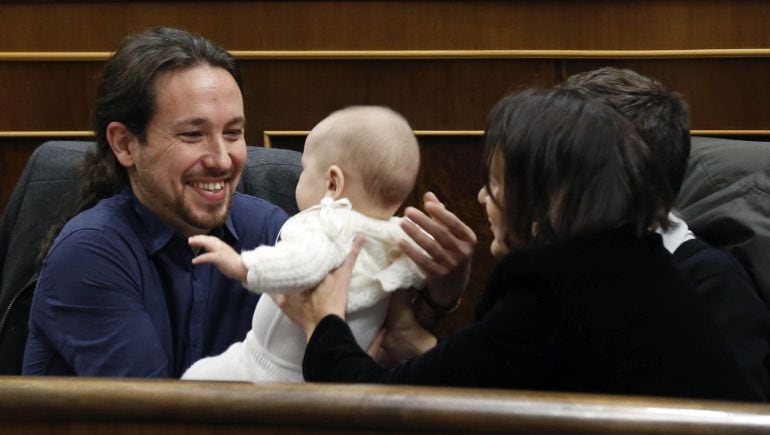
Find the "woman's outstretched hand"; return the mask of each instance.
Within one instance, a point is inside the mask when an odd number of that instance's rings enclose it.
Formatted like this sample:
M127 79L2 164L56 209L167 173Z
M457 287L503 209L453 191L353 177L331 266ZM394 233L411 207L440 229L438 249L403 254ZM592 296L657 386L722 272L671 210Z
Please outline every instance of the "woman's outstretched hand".
M432 300L443 307L452 307L459 299L465 290L469 277L472 258L477 241L476 234L453 213L431 192L424 194L424 212L409 206L405 211L406 219L402 220L402 228L424 252L403 240L399 246L426 274L426 286ZM417 318L424 326L431 327L431 319Z
M309 340L315 328L322 319L331 313L344 319L348 300L348 293L353 267L357 259L363 240L362 236L357 236L353 243L352 250L344 262L339 267L328 274L316 287L295 294L274 294L270 295L287 316L305 331L307 339Z

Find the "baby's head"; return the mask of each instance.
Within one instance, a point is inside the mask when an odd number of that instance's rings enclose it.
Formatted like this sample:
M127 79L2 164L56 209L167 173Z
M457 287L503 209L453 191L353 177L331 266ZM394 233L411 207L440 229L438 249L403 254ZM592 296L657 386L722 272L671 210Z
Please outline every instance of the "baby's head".
M352 106L333 113L316 125L307 137L302 158L303 170L296 188L296 198L300 211L315 205L327 194L335 199L343 197L350 199L354 209L371 217L386 218L392 216L413 189L419 167L419 151L416 139L407 121L399 114L388 108L377 106Z

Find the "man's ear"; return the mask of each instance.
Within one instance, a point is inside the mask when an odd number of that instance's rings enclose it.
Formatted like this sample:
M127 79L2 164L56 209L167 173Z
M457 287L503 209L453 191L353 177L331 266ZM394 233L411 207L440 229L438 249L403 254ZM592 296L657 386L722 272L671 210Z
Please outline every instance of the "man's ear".
M342 198L344 187L344 175L342 170L336 165L331 165L327 171L327 195L331 196L335 200Z
M127 127L123 123L117 122L111 122L106 129L106 138L112 150L120 164L125 167L130 167L134 165L133 143L137 141L135 135L129 131Z

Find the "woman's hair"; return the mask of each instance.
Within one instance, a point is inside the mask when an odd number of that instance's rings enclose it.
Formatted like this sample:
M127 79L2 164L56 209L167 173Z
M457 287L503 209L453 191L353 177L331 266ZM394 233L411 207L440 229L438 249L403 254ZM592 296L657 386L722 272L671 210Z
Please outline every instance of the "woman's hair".
M629 226L640 236L651 228L668 226L664 195L648 186L649 181L663 178L660 168L654 164L650 151L631 123L611 107L571 90L528 90L507 96L497 103L490 113L487 121L482 172L488 191L492 160L499 158L504 170L502 204L496 204L505 212L508 240L518 244L547 243Z
M155 27L124 39L113 56L106 62L98 88L92 124L96 140L96 150L87 152L80 168L81 188L75 211L65 221L80 212L92 207L100 200L118 193L129 182L126 169L118 162L107 139L107 127L112 122L120 122L143 143L146 138L146 130L149 122L155 114L155 80L161 73L180 70L200 65L207 65L223 68L231 74L240 88L242 84L240 75L233 58L228 52L200 35L169 27ZM51 228L38 256L38 260L42 260L65 222L61 222Z

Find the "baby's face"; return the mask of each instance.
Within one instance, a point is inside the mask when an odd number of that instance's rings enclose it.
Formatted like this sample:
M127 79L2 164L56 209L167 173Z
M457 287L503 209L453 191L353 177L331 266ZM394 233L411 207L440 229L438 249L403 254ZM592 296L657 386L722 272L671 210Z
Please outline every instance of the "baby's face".
M327 177L326 168L323 168L318 158L317 147L313 147L313 134L311 132L306 141L301 161L302 167L302 171L297 184L295 192L296 199L299 210L304 210L315 205L320 203L327 191Z

